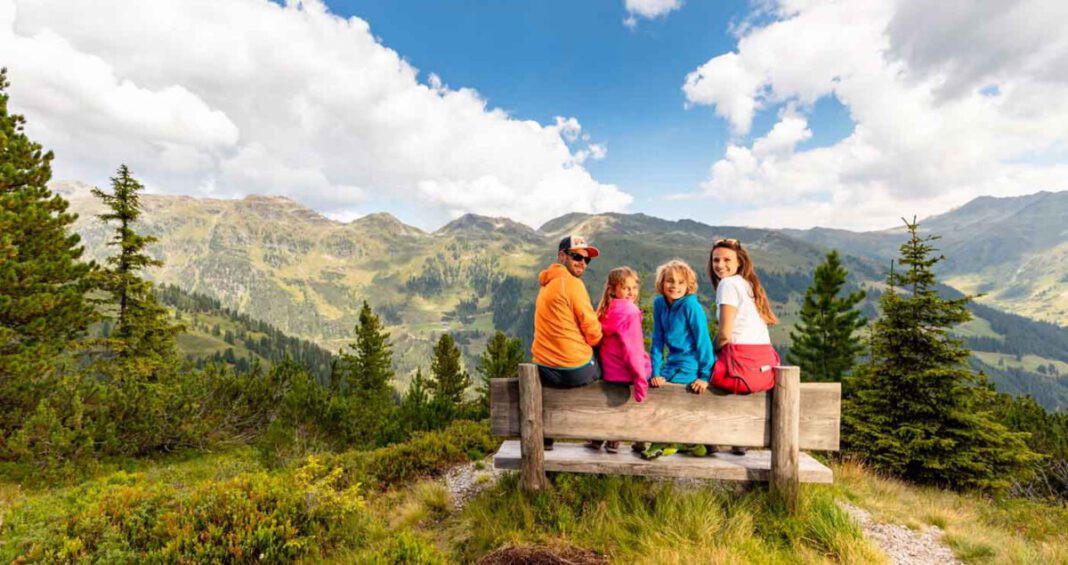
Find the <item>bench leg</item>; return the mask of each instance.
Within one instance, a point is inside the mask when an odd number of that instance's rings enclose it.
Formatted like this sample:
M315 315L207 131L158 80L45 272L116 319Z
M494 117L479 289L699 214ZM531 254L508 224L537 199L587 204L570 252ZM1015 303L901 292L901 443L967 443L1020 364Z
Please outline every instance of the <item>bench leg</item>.
M521 485L524 490L534 492L547 488L547 480L544 469L544 457L541 385L536 364L523 363L519 367L519 402L521 462Z
M784 504L790 513L796 512L799 486L799 412L800 390L800 367L785 366L776 368L776 384L772 392L771 461L771 493L773 498Z

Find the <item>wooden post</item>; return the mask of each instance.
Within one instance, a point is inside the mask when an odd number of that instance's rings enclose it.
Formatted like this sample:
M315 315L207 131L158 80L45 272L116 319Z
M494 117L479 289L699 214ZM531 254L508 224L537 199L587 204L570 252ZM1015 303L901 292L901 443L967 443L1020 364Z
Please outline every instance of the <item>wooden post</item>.
M523 363L519 365L519 399L521 466L521 486L526 491L541 491L548 485L544 469L544 457L541 385L536 364Z
M784 503L790 513L796 512L799 486L799 411L800 389L800 368L795 366L776 367L776 384L772 392L771 445L771 493L774 498Z

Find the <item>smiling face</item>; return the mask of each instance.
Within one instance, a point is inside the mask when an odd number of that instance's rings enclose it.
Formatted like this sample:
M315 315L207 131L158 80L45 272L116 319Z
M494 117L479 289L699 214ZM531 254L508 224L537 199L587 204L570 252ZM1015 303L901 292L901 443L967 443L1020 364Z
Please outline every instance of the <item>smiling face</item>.
M675 271L671 271L664 274L662 289L664 297L671 303L687 294L688 284L685 278Z
M584 249L572 249L574 250L560 251L558 254L558 258L561 264L575 277L581 277L587 266L586 260L581 258L588 257L588 252ZM579 257L577 260L575 257Z
M612 294L613 298L628 300L634 303L638 303L639 291L640 287L638 281L635 277L627 277L623 283L616 285L613 289Z
M712 261L712 268L718 278L722 279L737 274L740 266L737 253L732 249L722 247L714 249Z

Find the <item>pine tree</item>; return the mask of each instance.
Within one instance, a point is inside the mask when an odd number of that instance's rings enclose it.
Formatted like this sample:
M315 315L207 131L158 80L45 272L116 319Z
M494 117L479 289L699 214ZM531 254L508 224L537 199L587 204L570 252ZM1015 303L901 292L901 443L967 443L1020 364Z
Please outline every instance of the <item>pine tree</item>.
M380 319L365 300L361 309L355 330L356 341L348 346L354 353L341 355L336 367L342 384L340 398L349 405L351 440L365 446L381 445L388 442L393 427L392 414L395 407L392 396L392 381L394 377L391 346L389 342L389 333L385 331Z
M429 430L435 428L435 414L432 412L428 381L423 375L420 367L416 373L403 397L400 408L401 419L407 436L413 432Z
M866 325L867 321L855 307L865 298L865 293L859 290L844 296L840 296L849 272L841 265L837 251L832 250L815 270L813 282L806 292L800 314L802 319L796 331L791 331L792 344L788 356L788 362L800 366L802 378L807 381L839 382L853 368L856 358L863 350L860 340L855 338L855 333Z
M84 297L90 265L79 261L82 254L79 237L69 231L77 216L67 212L68 202L48 189L53 155L24 134L25 119L20 115L9 113L6 69L0 69L0 448L5 435L35 408L52 375L50 370L57 358L96 318L92 305Z
M156 237L141 235L133 229L142 212L139 192L145 188L132 175L126 165L120 165L116 176L111 179L112 190L110 194L98 188L91 190L110 210L97 217L106 224L116 222L115 233L108 245L118 247L118 253L107 259L108 268L97 273L98 287L109 293L117 308L116 325L111 336L121 356L129 358L154 359L166 363L172 362L177 354L176 335L182 330L181 326L170 323L167 309L158 300L152 290L152 284L141 277L141 271L146 268L162 266L163 262L147 255L146 246L157 241Z
M493 337L487 342L486 349L480 357L477 369L481 376L479 387L479 405L477 417L485 417L489 415L490 380L498 378L509 378L517 375L518 365L524 361L524 355L521 342L518 338L510 338L498 330Z
M429 383L432 394L435 411L441 418L440 423L445 423L455 418L462 408L463 395L470 384L469 374L461 368L460 351L454 340L450 334L444 333L439 339L433 350L433 358L431 368L431 379Z
M855 375L847 378L851 392L843 407L843 435L848 448L879 470L921 483L953 487L1004 488L1038 457L1024 444L1027 434L1011 432L992 417L990 410L992 393L964 364L969 355L961 341L950 336L949 329L971 318L965 307L970 298L946 299L938 295L932 267L945 257L933 256L935 236L920 238L916 222L906 222L911 239L901 247L900 263L906 270L888 275L888 291L881 296L882 317L873 325L870 363L860 367Z

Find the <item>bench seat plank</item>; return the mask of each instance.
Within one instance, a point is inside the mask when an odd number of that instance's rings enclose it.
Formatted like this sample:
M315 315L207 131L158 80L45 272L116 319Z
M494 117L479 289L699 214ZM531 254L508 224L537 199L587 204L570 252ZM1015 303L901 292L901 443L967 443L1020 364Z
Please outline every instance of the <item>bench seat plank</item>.
M770 451L755 450L741 456L722 452L702 458L679 454L646 461L626 447L616 454L590 450L581 444L556 442L553 450L544 452L544 470L553 472L632 475L650 477L670 477L767 482L770 478ZM800 482L829 484L833 482L833 471L805 453L800 453L799 478ZM519 470L521 463L520 443L516 440L504 441L494 457L494 466L499 469Z
M693 394L680 385L668 385L650 390L645 402L638 404L631 398L629 387L597 382L584 387L564 390L543 387L542 396L544 436L563 439L616 439L639 441L720 444L750 447L769 447L771 439L771 398L766 392L751 395ZM802 383L800 389L799 447L805 450L839 450L841 390L839 383ZM491 384L491 432L496 436L515 437L519 435L518 379L492 379Z

